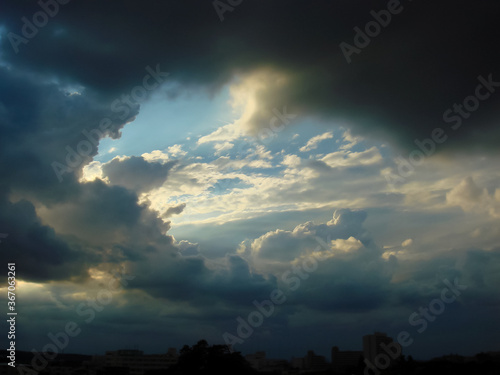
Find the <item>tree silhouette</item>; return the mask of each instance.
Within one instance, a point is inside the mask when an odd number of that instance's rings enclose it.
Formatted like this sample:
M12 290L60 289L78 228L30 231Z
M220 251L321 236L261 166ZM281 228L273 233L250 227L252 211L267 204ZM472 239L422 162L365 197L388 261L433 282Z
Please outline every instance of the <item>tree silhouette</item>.
M258 374L242 356L240 352L231 352L227 345L217 345L209 346L206 340L200 340L197 344L191 347L185 345L180 351L178 363L170 368L166 373L168 375L180 375L189 374L195 375L216 374L220 375L247 374Z

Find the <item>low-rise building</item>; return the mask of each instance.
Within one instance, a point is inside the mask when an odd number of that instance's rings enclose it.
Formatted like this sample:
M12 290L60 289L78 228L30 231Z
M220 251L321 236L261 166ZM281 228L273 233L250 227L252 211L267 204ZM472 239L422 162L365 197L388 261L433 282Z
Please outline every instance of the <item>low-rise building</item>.
M291 365L294 368L302 370L318 371L322 371L328 369L328 365L324 356L315 355L314 351L310 350L305 357L301 358L292 358Z
M333 371L340 374L345 373L351 373L359 366L363 356L363 351L341 351L337 346L333 346L331 353L331 366Z
M266 354L265 351L258 351L257 353L251 354L246 355L245 358L254 369L258 371L265 372L281 372L289 369L290 366L287 360L281 359L276 359L266 358Z

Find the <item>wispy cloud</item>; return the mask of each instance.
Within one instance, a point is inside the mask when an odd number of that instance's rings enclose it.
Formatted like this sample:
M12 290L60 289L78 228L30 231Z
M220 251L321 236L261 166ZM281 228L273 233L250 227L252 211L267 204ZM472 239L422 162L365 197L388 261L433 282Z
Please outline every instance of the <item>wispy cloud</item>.
M331 132L326 132L322 134L315 136L308 141L305 146L304 146L299 149L301 152L305 152L310 151L317 148L320 142L327 139L332 139L333 137L333 133Z

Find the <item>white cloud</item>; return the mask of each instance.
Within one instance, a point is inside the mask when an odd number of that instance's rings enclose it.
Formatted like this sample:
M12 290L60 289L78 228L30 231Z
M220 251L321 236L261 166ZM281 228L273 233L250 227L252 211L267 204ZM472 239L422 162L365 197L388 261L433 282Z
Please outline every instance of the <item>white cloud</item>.
M175 145L168 147L168 153L174 157L183 156L187 154L187 152L182 150L182 146L179 144L175 144Z
M291 261L302 255L310 254L314 251L328 252L333 254L350 252L358 250L364 245L353 236L363 233L362 225L367 215L361 211L339 210L334 213L332 219L325 224L316 224L312 222L308 222L298 225L291 231L278 229L267 233L254 240L250 243L240 245L240 253L244 252L242 246L247 246L247 252L252 255L260 258Z
M348 143L341 146L340 149L343 150L348 150L350 149L361 141L362 139L361 137L352 135L350 130L346 130L343 134L343 141Z
M107 179L104 179L103 176L102 164L98 161L93 161L87 165L83 167L82 172L82 176L80 180L80 182L89 182L95 180L96 178L98 179L105 180L107 183Z
M200 137L197 142L198 144L202 144L210 142L230 142L242 137L245 133L237 121L236 122L219 127L219 128L211 133L205 136Z
M232 149L234 146L235 145L229 142L224 142L222 143L216 143L214 146L215 151L215 155L219 155L224 151L226 151Z
M163 152L159 150L155 150L149 153L144 153L141 155L143 159L149 162L160 162L164 163L170 160L168 154Z
M375 146L367 150L359 152L344 151L337 151L326 155L322 158L320 160L324 162L332 168L346 167L350 167L364 165L371 165L381 163L383 159L378 149Z
M300 148L299 151L304 152L306 152L317 148L320 142L324 140L333 138L333 133L331 132L327 132L313 137L306 143L306 145Z
M245 136L264 138L275 131L276 125L272 120L277 116L272 110L276 111L276 104L269 98L276 98L275 92L286 88L289 80L283 73L277 72L270 69L261 69L239 77L231 84L229 89L231 97L230 104L234 112L238 117L232 122L218 128L210 134L203 136L198 139L198 144L213 142L231 142Z
M285 155L283 158L282 164L291 167L296 167L300 165L301 163L301 159L299 156L292 154L288 155Z
M401 246L404 247L408 247L412 245L413 243L413 239L406 239L406 240L402 242Z
M265 159L272 160L273 158L271 151L267 150L266 150L265 146L261 145L257 145L255 149L254 154L257 156L261 159Z
M496 189L495 193L491 195L488 192L486 188L481 189L481 188L477 186L472 177L468 177L463 180L459 184L446 194L446 200L449 205L461 207L465 212L487 213L496 218L500 217L500 190Z
M357 239L351 236L347 239L340 239L332 240L331 243L332 250L335 252L350 252L358 250L363 247L363 244Z

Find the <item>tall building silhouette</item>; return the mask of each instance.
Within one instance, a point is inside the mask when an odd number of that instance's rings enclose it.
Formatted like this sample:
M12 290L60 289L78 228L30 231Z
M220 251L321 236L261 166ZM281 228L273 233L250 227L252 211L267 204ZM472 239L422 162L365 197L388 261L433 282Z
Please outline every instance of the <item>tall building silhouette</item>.
M394 341L392 338L388 337L386 333L376 332L373 334L363 336L363 354L364 358L372 363L376 363L378 358L383 360L387 356L392 360L394 356L398 357L401 353L401 347L398 343L394 343ZM399 355L393 354L398 352L399 350Z

